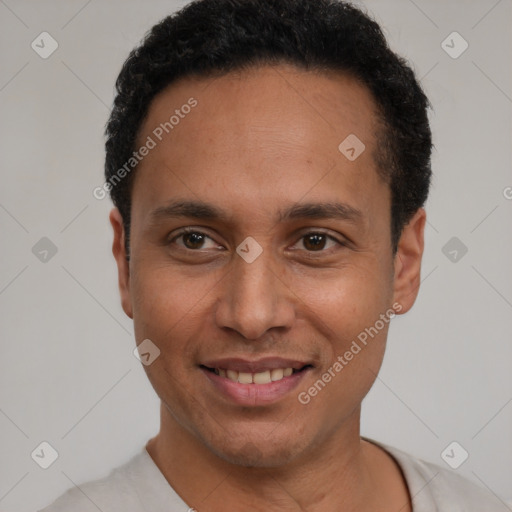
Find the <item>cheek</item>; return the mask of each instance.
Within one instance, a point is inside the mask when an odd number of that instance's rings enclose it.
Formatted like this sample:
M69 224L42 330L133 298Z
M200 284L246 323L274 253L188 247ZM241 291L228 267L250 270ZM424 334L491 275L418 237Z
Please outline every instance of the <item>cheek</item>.
M383 359L390 317L380 318L389 311L392 294L391 281L381 278L381 273L368 266L364 268L345 269L329 279L309 283L307 289L297 291L297 295L307 298L308 321L327 341L322 348L322 372L330 372L325 377L325 393L321 382L318 386L325 395L323 403L330 407L336 402L356 406L370 388L375 379Z
M166 350L177 351L180 344L185 344L187 339L193 335L191 328L205 322L205 309L209 294L216 281L206 277L199 279L191 279L175 268L163 266L142 269L134 273L131 288L136 339L140 340L146 338L154 339L157 344L166 346Z
M185 416L194 412L194 397L193 383L190 379L190 370L195 369L195 356L194 349L197 345L198 331L210 317L206 306L210 290L216 281L208 284L205 279L191 279L175 268L160 265L142 268L134 272L131 287L131 292L134 299L134 327L137 344L148 338L161 350L159 356L149 365L144 367L147 376L158 396L173 411L189 411Z
M344 348L346 342L354 338L366 328L372 326L389 307L392 296L392 280L383 277L383 273L378 265L352 265L341 269L335 269L331 272L310 277L304 276L291 281L294 292L306 306L304 311L309 311L309 320L340 350Z

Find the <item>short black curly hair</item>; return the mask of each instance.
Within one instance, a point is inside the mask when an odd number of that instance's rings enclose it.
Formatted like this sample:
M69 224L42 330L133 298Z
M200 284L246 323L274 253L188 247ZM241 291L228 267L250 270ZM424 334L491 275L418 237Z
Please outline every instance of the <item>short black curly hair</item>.
M392 248L395 253L402 229L427 199L431 177L430 159L432 144L428 115L429 101L405 60L391 51L379 25L359 9L341 0L197 0L159 22L146 35L141 44L130 53L116 81L116 95L112 112L106 126L106 145L105 178L114 204L120 211L125 229L128 256L131 207L131 189L136 168L119 179L119 171L133 155L136 139L151 102L166 86L183 77L211 77L264 64L290 63L303 70L342 71L351 75L370 90L379 110L378 146L374 156L380 174L391 187Z

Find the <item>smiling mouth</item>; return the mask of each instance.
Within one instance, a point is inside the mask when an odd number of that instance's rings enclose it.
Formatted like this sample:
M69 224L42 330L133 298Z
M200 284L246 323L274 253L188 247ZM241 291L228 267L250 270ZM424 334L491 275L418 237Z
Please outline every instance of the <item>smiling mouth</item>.
M239 372L235 370L219 368L210 368L201 364L202 368L221 377L227 378L233 382L244 384L266 384L279 381L296 373L302 372L313 366L308 364L299 369L295 369L290 367L286 368L277 368L257 373Z

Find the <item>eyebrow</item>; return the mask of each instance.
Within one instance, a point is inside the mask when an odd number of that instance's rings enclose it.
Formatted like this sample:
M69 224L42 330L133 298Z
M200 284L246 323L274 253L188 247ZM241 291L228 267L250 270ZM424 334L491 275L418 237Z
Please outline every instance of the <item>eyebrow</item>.
M167 218L188 218L212 220L227 220L227 215L220 209L215 206L205 202L195 201L172 201L165 205L157 208L150 213L151 222L157 222L162 219Z
M312 202L306 203L296 204L283 210L278 213L278 218L279 222L300 219L332 219L349 221L354 223L363 217L361 211L347 204L338 202ZM150 218L152 223L157 223L161 220L171 218L191 218L201 220L214 220L227 222L229 218L228 214L223 210L212 204L200 201L172 201L165 205L157 208L150 213Z
M298 219L329 219L344 220L354 222L361 219L362 215L361 211L347 204L338 202L322 202L318 203L307 203L297 204L287 209L279 214L279 220L282 221Z

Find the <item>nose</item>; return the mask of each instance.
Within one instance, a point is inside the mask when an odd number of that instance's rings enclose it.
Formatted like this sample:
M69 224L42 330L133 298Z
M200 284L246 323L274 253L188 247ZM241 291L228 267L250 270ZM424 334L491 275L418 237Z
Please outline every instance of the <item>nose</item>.
M284 281L284 274L272 261L272 256L269 251L265 251L254 261L249 263L237 255L232 263L233 267L220 283L220 295L215 313L217 325L222 328L228 328L236 331L247 340L253 340L260 339L268 331L274 328L290 328L295 317L294 295Z

